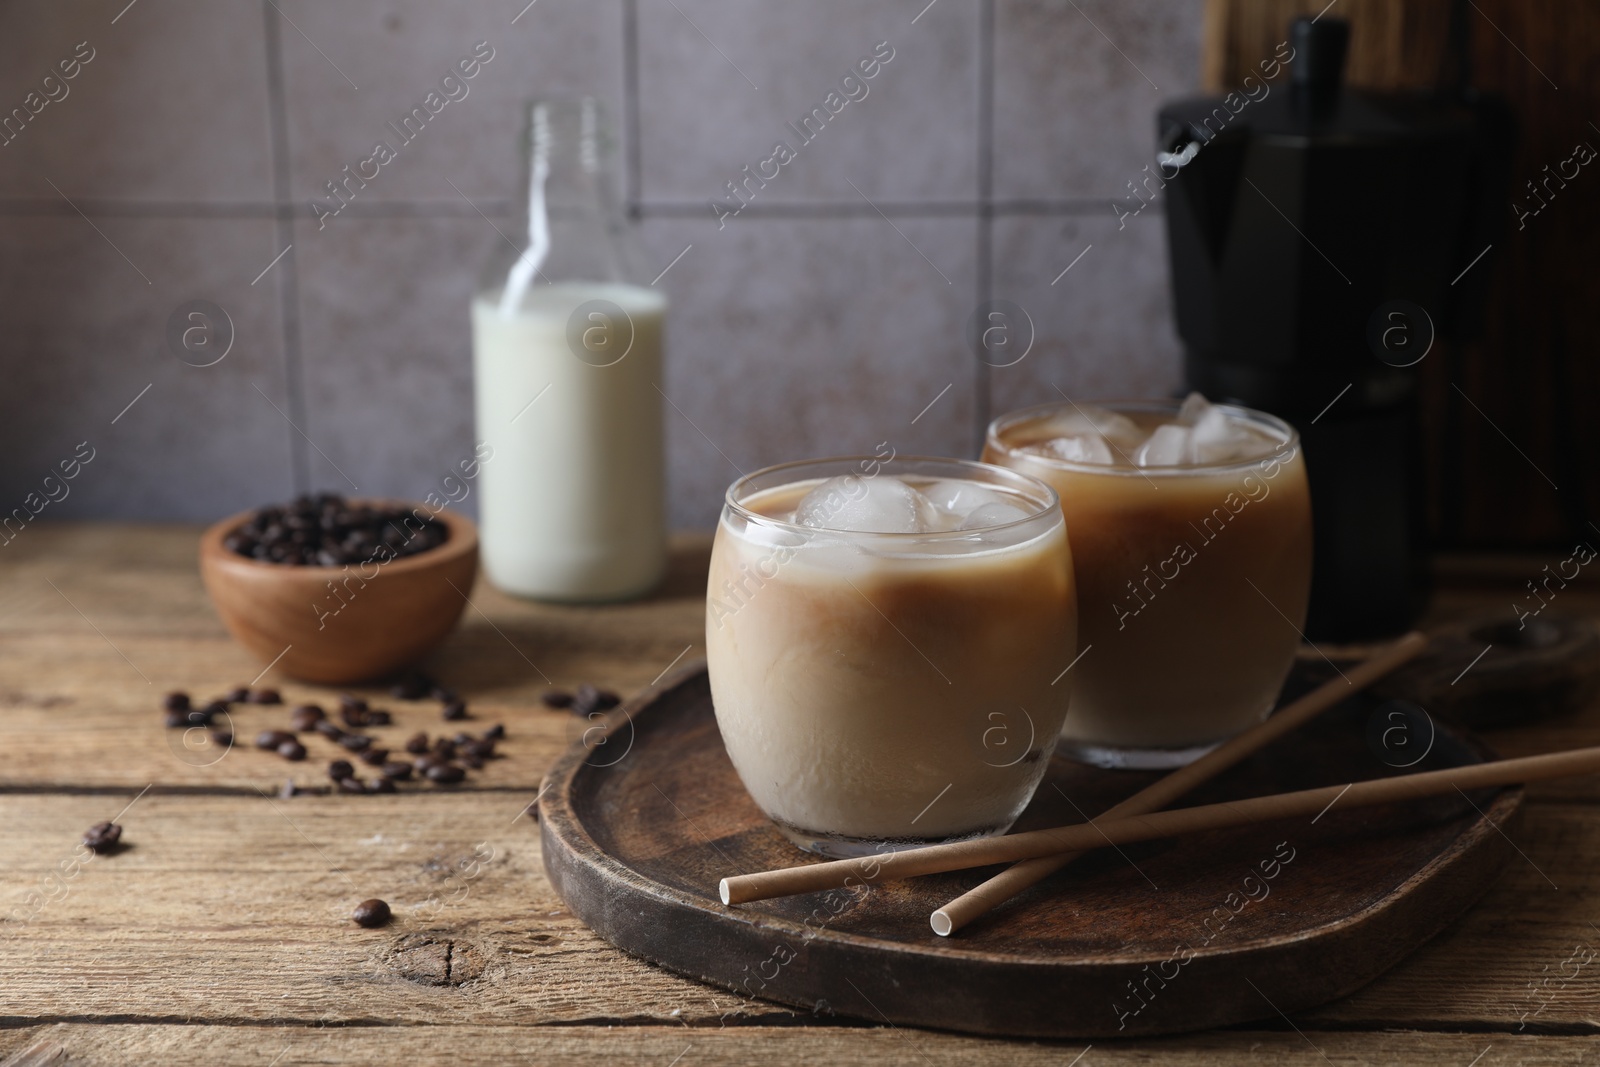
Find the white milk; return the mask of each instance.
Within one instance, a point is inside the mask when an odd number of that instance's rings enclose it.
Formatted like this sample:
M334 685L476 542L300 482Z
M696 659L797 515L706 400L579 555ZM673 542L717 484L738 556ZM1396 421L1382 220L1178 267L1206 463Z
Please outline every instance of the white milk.
M477 434L493 448L492 458L481 467L481 555L488 577L500 589L520 596L557 600L616 600L645 592L659 580L665 565L664 479L661 380L661 341L666 298L656 290L618 283L565 283L530 287L519 309L504 317L498 308L500 292L480 293L472 307ZM632 322L632 343L624 354L627 324L587 317L587 359L578 357L568 339L569 319L582 303L593 300L610 301Z

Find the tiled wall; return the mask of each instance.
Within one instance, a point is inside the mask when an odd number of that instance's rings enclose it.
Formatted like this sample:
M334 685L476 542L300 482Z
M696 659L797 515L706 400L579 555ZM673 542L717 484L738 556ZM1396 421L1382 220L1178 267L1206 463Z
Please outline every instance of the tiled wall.
M1119 223L1110 205L1149 160L1157 103L1195 90L1202 0L536 0L227 0L11 0L0 7L0 115L47 88L54 96L0 151L0 511L14 507L85 440L96 456L41 517L210 518L311 487L420 498L469 449L473 438L467 300L511 212L519 102L533 95L596 93L610 101L623 141L619 166L651 262L669 270L668 443L674 525L708 528L735 469L892 443L899 450L969 455L985 413L1055 398L1167 393L1179 384L1160 217L1153 208ZM880 41L895 50L862 100L851 103L742 214L720 227L708 204L745 163L756 163ZM343 212L319 227L307 204L482 40L495 58ZM1011 299L1032 319L1033 347L1011 367L979 365L962 336L983 298ZM200 368L175 359L166 340L173 311L198 298L222 306L233 323L234 343L222 361ZM94 53L70 81L42 83L85 40Z

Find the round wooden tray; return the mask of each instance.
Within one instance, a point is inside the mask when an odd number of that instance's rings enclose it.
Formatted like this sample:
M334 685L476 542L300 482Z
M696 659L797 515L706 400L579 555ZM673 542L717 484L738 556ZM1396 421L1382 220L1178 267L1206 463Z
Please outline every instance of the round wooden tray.
M929 912L996 871L996 867L726 908L715 896L719 877L805 862L749 800L720 742L703 667L682 673L575 744L551 769L540 804L544 865L556 889L577 915L616 946L677 972L811 1015L836 1015L994 1035L1085 1037L1171 1033L1227 1025L1299 1010L1345 995L1373 979L1453 921L1487 888L1508 856L1522 790L1485 791L1409 805L1330 811L1321 816L1102 851L1085 857L953 938L939 939L928 927ZM1403 773L1372 731L1370 704L1351 700L1184 799L1186 805ZM1101 771L1057 758L1017 830L1078 821L1072 805L1094 814L1154 779L1154 774ZM1477 741L1439 725L1415 771L1478 762L1493 756ZM731 1018L750 1005L738 996L729 1003Z

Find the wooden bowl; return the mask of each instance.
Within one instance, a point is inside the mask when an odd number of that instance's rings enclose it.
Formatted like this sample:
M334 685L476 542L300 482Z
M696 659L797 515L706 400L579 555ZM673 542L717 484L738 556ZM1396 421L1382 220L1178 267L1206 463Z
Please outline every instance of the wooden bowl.
M478 538L473 522L445 510L433 516L449 528L444 544L412 556L343 567L273 564L238 555L223 546L224 538L250 518L254 511L241 513L214 524L201 537L199 555L201 575L218 614L233 637L263 661L304 682L344 684L382 677L417 661L453 628L467 602L477 570Z

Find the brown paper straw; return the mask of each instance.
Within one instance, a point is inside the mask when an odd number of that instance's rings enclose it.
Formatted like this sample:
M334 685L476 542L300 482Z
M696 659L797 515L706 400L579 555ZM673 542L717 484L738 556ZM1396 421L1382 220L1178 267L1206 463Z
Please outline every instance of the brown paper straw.
M1003 836L925 847L877 856L826 862L725 878L718 886L722 902L731 904L989 865L1310 815L1315 821L1336 805L1342 809L1406 801L1436 795L1600 772L1600 746L1239 800Z
M1100 818L1122 817L1161 810L1186 793L1406 663L1427 647L1427 636L1413 630L1358 665L1290 703L1258 725L1232 739L1192 763L1177 770L1104 812ZM947 936L1075 860L1076 852L1063 855L1043 857L1016 864L930 914L930 925L938 935Z

